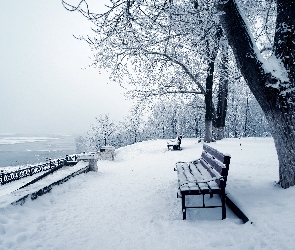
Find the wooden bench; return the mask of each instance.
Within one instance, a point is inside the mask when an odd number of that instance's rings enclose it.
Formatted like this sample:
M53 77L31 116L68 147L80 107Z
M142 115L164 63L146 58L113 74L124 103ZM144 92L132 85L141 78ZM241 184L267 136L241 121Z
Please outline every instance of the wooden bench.
M175 150L181 150L181 148L180 148L182 136L180 137L175 138L177 139L168 140L167 143L167 147L169 151L170 147L172 147L174 151Z
M226 197L225 190L231 156L222 154L215 149L205 144L203 146L203 151L200 159L190 162L177 162L174 170L177 171L178 179L178 190L177 197L182 199L182 206L183 220L187 219L186 218L186 212L187 208L205 208L222 207L222 219L226 219L226 209L225 205ZM203 206L186 206L186 195L203 195ZM212 198L214 194L220 195L221 201L221 205L211 206L206 206L204 200L206 193Z

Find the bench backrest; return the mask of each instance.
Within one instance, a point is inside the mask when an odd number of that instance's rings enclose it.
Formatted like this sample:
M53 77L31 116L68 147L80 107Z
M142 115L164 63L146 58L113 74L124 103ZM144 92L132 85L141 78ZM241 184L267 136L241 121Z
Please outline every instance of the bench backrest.
M211 177L216 176L216 172L221 176L223 177L225 185L226 185L227 177L229 168L230 160L231 157L222 153L221 153L215 149L205 144L203 146L203 151L201 157L201 163L207 170L211 175ZM219 186L220 186L220 182L218 178L216 181Z

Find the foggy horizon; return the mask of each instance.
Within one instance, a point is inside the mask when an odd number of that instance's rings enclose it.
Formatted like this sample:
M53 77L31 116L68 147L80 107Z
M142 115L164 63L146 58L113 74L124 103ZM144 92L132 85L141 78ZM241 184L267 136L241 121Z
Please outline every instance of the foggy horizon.
M40 134L62 133L77 134L86 132L95 121L95 117L109 113L111 119L120 120L127 115L132 103L126 100L123 94L123 89L109 80L106 72L99 74L98 69L87 67L92 63L89 58L92 54L87 44L74 38L73 35L79 36L91 32L90 23L81 14L67 11L59 0L47 2L30 0L26 1L17 0L4 2L0 19L2 24L0 42L0 49L1 59L0 63L1 103L0 114L1 118L0 133L17 133Z

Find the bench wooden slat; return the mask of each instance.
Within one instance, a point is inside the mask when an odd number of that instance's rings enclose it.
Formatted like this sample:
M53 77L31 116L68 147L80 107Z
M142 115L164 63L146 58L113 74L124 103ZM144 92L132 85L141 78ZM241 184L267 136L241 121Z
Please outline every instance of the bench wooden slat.
M220 182L219 178L223 177L218 173L218 172L211 168L209 164L203 159L201 157L200 162L205 169L210 173L211 177L216 177L218 178L214 181L217 185L219 189L220 186Z
M217 176L211 172L210 172L205 169L204 168L201 162L202 160L198 161L200 162L196 162L196 161L192 163L195 167L195 171L197 171L201 174L201 178L198 178L197 181L199 182L206 181L206 185L209 186L209 189L217 189L219 188L214 180L210 180L211 179L214 177L220 178ZM209 179L210 181L208 181Z
M219 165L212 156L207 153L208 152L203 151L201 155L202 160L203 159L210 165L220 174L222 173L222 166Z
M188 190L198 190L202 193L210 193L210 190L218 189L219 188L214 180L209 180L213 177L207 172L209 171L204 170L202 166L198 168L198 164L201 166L201 162L197 164L193 162L190 163L177 163L177 167L179 179L179 186L181 191Z
M179 173L181 177L180 178L183 183L194 183L198 181L202 181L210 178L204 178L200 172L197 168L195 164L191 163L183 163L180 168L178 167L180 173Z
M207 152L211 155L213 156L222 163L228 165L230 164L230 158L232 158L228 155L226 155L209 146L205 144L203 146L203 150Z
M200 162L197 165L195 161L193 164L195 168L195 171L198 171L200 175L201 173L201 178L197 179L199 185L202 184L199 182L205 182L203 183L207 190L208 188L210 194L214 190L219 189L219 188L217 184L213 179L212 181L212 177L216 177L213 175L213 176L205 169L204 168Z
M190 186L187 184L190 183L192 181L190 176L189 171L186 170L188 164L186 163L182 163L178 164L177 168L179 179L178 177L179 187L184 188L186 188L186 190L190 190Z
M214 177L216 176L216 172L214 173L212 169L205 160L201 158L200 160L200 164L202 165L205 170L206 168L206 171L211 175L209 176Z
M218 161L215 159L210 155L204 151L203 151L201 156L207 163L213 167L215 171L216 171L222 176L227 176L228 171L227 170L226 166L219 161Z
M200 185L202 186L196 184L196 180L190 169L189 163L182 163L181 166L179 166L177 167L179 175L179 185L181 190L197 190L201 191L203 185Z
M211 155L215 157L218 160L223 163L224 163L224 154L221 153L215 149L205 144L203 146L203 150L207 152Z

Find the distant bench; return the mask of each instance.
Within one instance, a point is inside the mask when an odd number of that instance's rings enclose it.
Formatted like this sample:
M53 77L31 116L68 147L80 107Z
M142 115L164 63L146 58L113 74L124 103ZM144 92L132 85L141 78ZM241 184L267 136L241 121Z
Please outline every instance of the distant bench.
M222 219L226 219L226 212L225 201L226 197L225 190L231 156L222 154L215 149L205 144L203 146L203 151L200 159L192 162L180 162L176 163L175 171L177 171L178 179L178 190L177 197L182 198L182 206L183 220L187 219L186 218L186 212L187 208L205 208L222 207ZM188 195L203 195L203 206L186 206L186 202L185 197ZM211 206L206 206L204 200L204 195L209 194L211 198L216 194L220 195L221 199L221 205Z
M179 136L175 139L169 140L167 142L167 147L169 151L170 147L172 147L174 151L175 150L179 150L182 148L180 148L182 137L183 136Z

